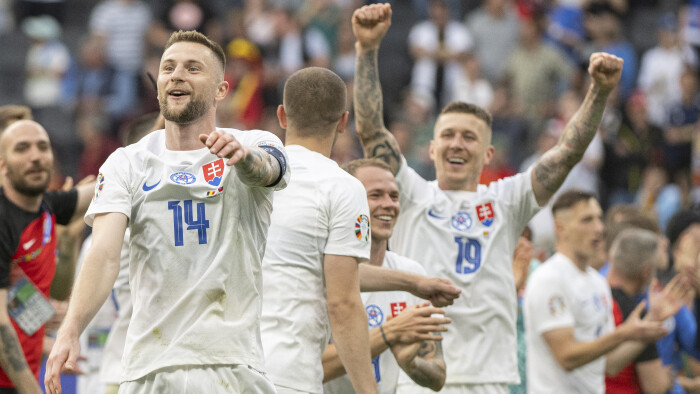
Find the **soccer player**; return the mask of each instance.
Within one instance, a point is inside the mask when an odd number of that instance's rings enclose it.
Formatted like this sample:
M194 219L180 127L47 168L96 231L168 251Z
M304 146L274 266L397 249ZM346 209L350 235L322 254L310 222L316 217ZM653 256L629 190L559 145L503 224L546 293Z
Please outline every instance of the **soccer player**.
M365 190L359 181L344 171L329 157L337 135L345 131L348 115L346 108L346 86L340 77L326 69L313 67L300 70L289 77L284 86L283 101L277 112L281 127L286 129L286 144L292 175L289 187L276 193L272 218L263 264L264 280L261 330L267 370L279 393L321 393L323 376L321 356L330 339L329 324L339 354L356 392L376 394L377 390L371 367L367 319L360 295L358 264L370 258L370 220Z
M615 376L628 365L651 343L665 335L663 321L677 312L689 288L676 282L659 294L651 293L649 300L649 310L642 320L641 314L645 306L644 301L629 311L626 319L616 327L613 315L613 300L610 288L603 277L589 263L596 259L603 236L602 209L593 195L583 191L571 190L559 196L552 207L555 222L556 246L557 253L533 272L525 292L524 311L527 345L527 380L529 393L568 393L572 392L605 393L605 375ZM658 237L654 235L643 247L639 243L637 258L646 257L647 261L633 260L638 264L652 266L657 255ZM617 257L619 251L613 251L613 257Z
M225 56L220 46L197 31L172 33L161 59L157 82L159 102L166 129L155 131L129 147L118 149L102 166L92 203L86 215L86 223L93 225L93 241L83 263L66 316L47 364L45 382L48 393L60 393L59 371L74 370L79 352L78 337L110 293L119 269L121 247L127 224L130 229L130 283L134 309L127 334L120 392L179 392L202 393L222 392L271 393L275 389L264 375L259 327L262 284L260 270L272 206L272 193L287 184L286 157L279 139L267 132L215 128L216 105L227 95L228 85L224 80Z
M517 301L511 263L517 240L529 219L544 205L559 187L573 166L579 161L597 129L609 94L618 83L622 67L622 59L605 53L595 53L591 57L588 71L592 79L586 98L567 126L558 144L546 153L527 172L484 186L478 184L483 167L493 158L494 149L491 143L491 115L480 107L460 102L450 104L443 109L434 127L434 137L430 144L430 155L436 167L437 182L428 182L407 166L396 141L383 124L382 94L377 71L377 54L380 43L391 22L390 4L376 4L355 10L352 20L357 56L354 91L357 128L366 156L380 158L389 164L395 174L401 193L402 213L389 244L393 251L422 263L428 274L448 278L464 293L445 314L452 319L452 325L444 335L443 345L447 367L445 392L481 392L508 393L508 383L518 383L516 328ZM399 392L419 393L421 389L408 382L405 388L400 380Z
M14 388L20 392L41 393L38 377L46 321L55 313L47 300L56 268L56 224L68 224L72 217L80 218L88 206L92 194L93 182L69 191L46 192L53 168L53 156L48 134L41 125L31 120L15 120L0 134L0 170L5 183L0 189L0 282L0 385L0 392ZM71 283L63 283L64 287L69 287Z
M437 391L443 386L445 378L445 363L442 357L442 347L439 341L442 337L432 334L446 331L450 319L430 316L434 314L444 314L443 310L420 303L414 296L402 291L362 293L362 300L368 316L373 369L380 393L395 393L400 370L403 369L417 384ZM372 224L370 265L425 275L425 271L420 264L387 250L387 242L391 235L400 211L398 187L389 166L379 159L358 159L342 166L346 171L361 181L365 188L370 211L370 220ZM327 345L323 355L324 377L324 392L330 394L353 393L352 387L346 376L336 377L344 374L344 369L337 355L335 344Z

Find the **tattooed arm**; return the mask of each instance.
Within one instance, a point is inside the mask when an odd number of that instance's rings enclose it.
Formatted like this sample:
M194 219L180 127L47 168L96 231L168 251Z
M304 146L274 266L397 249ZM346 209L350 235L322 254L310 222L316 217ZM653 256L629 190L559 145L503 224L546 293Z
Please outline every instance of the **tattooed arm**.
M211 153L219 157L228 159L226 165L234 165L238 176L245 185L252 186L258 186L262 187L271 186L278 182L283 174L281 162L271 154L261 148L242 145L232 134L223 132L217 129L207 135L202 133L199 137L201 142L209 148Z
M439 391L443 387L446 377L446 366L443 356L443 352L441 342L430 340L420 342L409 345L398 345L391 348L397 361L401 367L414 382L423 387L427 387L435 391Z
M376 4L365 6L355 11L352 18L352 28L357 41L355 46L357 55L354 91L354 105L357 131L366 157L375 157L383 160L391 167L393 174L397 173L401 165L400 150L397 142L392 134L386 128L383 121L383 99L378 74L377 57L379 46L391 23L391 7L387 4Z
M267 153L263 149L255 147L249 147L249 152L247 156L235 164L236 171L238 176L246 185L253 186L263 186L261 187L271 186L279 180L281 172L281 166L277 159L271 154Z
M544 205L559 188L575 164L579 162L598 129L609 93L614 89L618 82L621 74L623 61L616 56L604 53L594 53L591 57L588 71L592 78L592 83L580 108L568 123L558 143L541 157L537 162L532 172L532 186L538 204Z
M27 364L25 356L20 344L16 333L11 323L7 308L7 289L0 289L0 365L20 393L41 393L41 389L33 373Z

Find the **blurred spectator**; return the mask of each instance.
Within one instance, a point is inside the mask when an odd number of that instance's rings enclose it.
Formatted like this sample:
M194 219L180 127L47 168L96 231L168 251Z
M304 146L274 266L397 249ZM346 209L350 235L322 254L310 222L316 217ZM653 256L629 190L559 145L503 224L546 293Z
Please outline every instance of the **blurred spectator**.
M109 123L107 119L96 112L88 114L82 115L76 120L77 133L83 145L82 153L79 158L78 177L81 179L90 175L97 175L100 168L110 154L120 147L120 143L109 134Z
M352 31L350 23L342 23L338 26L337 39L337 53L333 61L333 70L345 81L349 81L354 78L355 66L355 51L354 46L355 40ZM350 13L344 20L348 20L352 17Z
M31 109L29 107L18 105L5 105L0 107L0 134L11 124L19 120L33 120ZM0 178L0 184L3 182Z
M340 23L349 26L350 15L344 15L338 5L332 0L306 0L300 12L302 25L318 30L325 38L329 44L330 52L330 57L333 58L337 52L336 44L338 40L338 31Z
M700 0L690 0L686 2L681 14L682 28L681 36L682 35L684 41L692 47L695 53L697 58L700 58Z
M76 82L76 112L80 113L84 112L101 111L105 106L105 102L111 96L113 86L114 70L108 63L104 52L96 40L88 40L80 47L80 60L77 73Z
M665 231L668 220L684 205L684 199L683 192L680 186L674 183L669 183L669 178L667 173L662 167L654 166L648 166L643 173L642 183L634 202L639 205L645 215L656 218L661 229Z
M14 3L16 17L16 21L19 23L23 22L25 18L45 15L49 15L59 22L63 23L64 17L66 0L17 0L12 3Z
M61 27L53 17L46 15L26 18L22 24L22 30L30 40L30 46L27 54L26 65L26 79L24 87L24 99L34 109L59 106L64 102L67 93L64 84L64 78L71 64L71 58L68 50L64 44L60 41Z
M636 194L642 183L643 173L648 164L663 165L663 149L664 145L662 131L657 127L649 123L647 116L647 102L643 93L638 91L627 100L623 117L619 128L607 134L604 142L605 150L605 157L601 177L606 193L608 206L619 204L628 204L634 202Z
M544 120L554 115L556 100L559 92L564 91L573 73L573 68L557 50L542 41L543 19L541 15L535 14L532 18L528 18L522 21L520 27L520 45L510 56L505 71L505 76L511 85L515 104L523 110L523 114L531 124L531 129L537 136L544 128Z
M691 166L692 146L693 137L700 117L700 106L698 94L698 77L695 70L687 67L678 78L680 82L681 96L670 108L669 122L664 134L666 142L665 159L665 167L674 182L682 186L687 182Z
M438 106L441 107L447 104L453 93L454 83L459 73L460 73L458 59L472 49L473 43L471 35L465 26L458 21L450 20L449 6L445 0L429 0L429 19L415 25L411 30L408 37L408 43L412 56L415 61L412 73L411 87L413 91L433 95Z
M460 71L457 75L457 79L453 81L454 89L452 97L449 101L461 101L477 105L483 108L490 108L493 100L493 89L489 81L483 78L481 72L482 68L477 57L471 54L464 54L459 59Z
M150 27L148 33L149 42L156 47L163 47L167 41L171 33L180 30L187 31L192 30L196 30L203 33L217 43L222 44L224 40L224 30L221 22L218 18L218 12L213 1L209 0L168 0L156 3L155 18Z
M482 6L468 15L466 25L474 39L474 51L483 68L484 77L492 83L496 83L501 75L508 58L518 43L518 30L519 20L513 0L485 0Z
M115 71L112 81L111 94L107 101L105 109L110 116L120 118L134 109L138 105L139 74L143 65L145 54L145 36L151 20L151 11L145 3L139 0L103 0L96 5L91 14L89 25L91 38L97 42L96 47L104 48L106 58L108 63Z
M643 55L639 72L639 87L646 93L648 100L648 116L650 121L656 125L663 127L669 124L669 116L671 107L681 101L681 75L686 64L696 64L694 55L690 49L682 47L679 36L676 16L670 13L662 16L658 22L658 44Z
M226 66L225 80L229 83L229 93L222 103L217 107L217 117L220 124L239 129L255 129L261 120L264 106L262 93L263 79L262 59L258 48L252 42L238 37L225 46L228 59Z
M546 30L548 38L553 41L562 52L566 54L570 61L576 64L581 61L579 53L580 47L584 40L586 35L583 23L584 12L583 7L585 0L559 0L555 1L548 15L549 22Z
M606 52L618 56L624 60L624 65L620 82L618 86L619 92L619 96L622 100L626 100L632 92L636 84L637 66L637 56L634 48L624 36L622 30L620 15L610 2L596 0L588 3L585 9L584 27L592 41L584 51L583 58L588 58L589 54L593 52Z
M494 147L495 151L488 165L484 166L481 175L479 182L480 184L487 185L498 180L515 175L518 171L509 165L508 157L509 159L508 141L501 135L493 134L491 143Z
M495 89L491 107L490 108L493 117L492 128L493 135L502 135L507 142L509 165L514 168L520 168L523 161L529 154L535 150L536 141L528 141L528 123L522 115L522 111L517 109L515 104L512 101L512 96L510 92L509 85L503 84Z

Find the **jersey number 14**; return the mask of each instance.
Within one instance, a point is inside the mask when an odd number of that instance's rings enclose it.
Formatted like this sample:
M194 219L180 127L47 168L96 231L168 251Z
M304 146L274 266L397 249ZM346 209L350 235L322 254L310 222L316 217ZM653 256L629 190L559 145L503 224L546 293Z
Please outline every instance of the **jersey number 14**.
M205 203L196 203L196 220L194 217L194 212L192 199L183 201L184 211L184 225L183 223L183 208L180 201L168 201L168 209L173 211L174 237L174 246L183 246L184 242L183 231L186 224L188 230L197 230L198 236L199 244L207 244L207 233L206 229L209 228L209 222L206 218L205 209Z

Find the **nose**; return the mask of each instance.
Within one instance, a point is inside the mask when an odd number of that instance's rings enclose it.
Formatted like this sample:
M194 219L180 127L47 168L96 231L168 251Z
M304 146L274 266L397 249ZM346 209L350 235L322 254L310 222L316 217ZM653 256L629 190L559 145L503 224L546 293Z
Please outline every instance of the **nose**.
M393 200L390 195L386 194L385 194L381 200L380 204L382 208L394 208L398 205L398 201Z
M179 64L181 65L177 65L171 74L171 80L182 80L184 74L185 69L184 65Z

